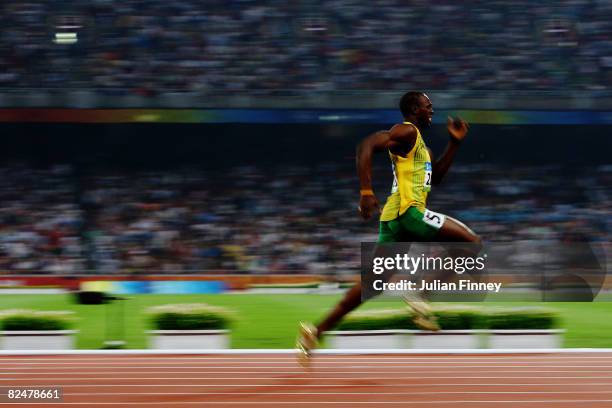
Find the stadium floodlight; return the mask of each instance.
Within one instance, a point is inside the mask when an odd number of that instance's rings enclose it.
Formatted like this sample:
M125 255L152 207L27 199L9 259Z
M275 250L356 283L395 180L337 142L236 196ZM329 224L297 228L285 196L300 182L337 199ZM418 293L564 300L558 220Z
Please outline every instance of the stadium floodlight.
M59 44L74 44L78 42L77 32L63 32L61 33L56 33L55 36L54 43Z

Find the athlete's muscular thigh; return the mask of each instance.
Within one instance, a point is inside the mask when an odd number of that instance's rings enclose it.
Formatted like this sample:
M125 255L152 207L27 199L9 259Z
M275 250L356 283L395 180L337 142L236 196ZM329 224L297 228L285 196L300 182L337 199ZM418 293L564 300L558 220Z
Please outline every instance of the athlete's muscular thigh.
M447 215L445 221L436 236L436 241L447 242L481 242L481 238L463 223Z

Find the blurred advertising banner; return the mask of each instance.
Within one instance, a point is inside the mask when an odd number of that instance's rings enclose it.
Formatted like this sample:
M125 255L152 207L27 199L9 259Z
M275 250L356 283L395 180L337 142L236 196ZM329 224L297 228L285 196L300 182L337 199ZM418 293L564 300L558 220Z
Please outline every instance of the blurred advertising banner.
M476 244L468 243L361 243L361 259L362 299L369 299L383 293L396 296L419 297L434 301L507 301L586 302L612 300L607 292L612 286L612 282L607 281L605 254L602 247L595 243L581 242L516 241L507 243Z
M234 124L249 123L272 124L368 124L394 123L402 118L396 109L211 109L118 109L18 108L0 109L0 122L7 123L219 123ZM444 124L448 115L459 115L471 124L504 125L546 125L557 124L580 125L612 125L612 112L595 110L565 110L561 111L468 109L458 110L450 110L440 109L433 119L434 124Z
M215 294L224 292L226 289L226 284L221 281L89 281L81 283L81 290L86 291L101 292L126 295L131 294Z

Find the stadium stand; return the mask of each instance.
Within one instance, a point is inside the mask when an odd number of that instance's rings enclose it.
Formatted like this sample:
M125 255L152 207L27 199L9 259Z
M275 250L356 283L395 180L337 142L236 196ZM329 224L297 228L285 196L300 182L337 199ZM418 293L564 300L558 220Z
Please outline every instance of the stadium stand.
M359 267L359 242L376 240L375 225L361 222L356 212L354 169L347 165L328 163L318 165L248 166L219 168L213 171L190 168L148 171L95 170L79 176L68 166L56 166L49 171L38 170L22 164L1 167L0 269L4 273L49 273L68 274L87 271L91 273L191 273L214 272L250 273L319 273L334 274L355 273ZM429 207L458 217L492 242L531 240L562 241L576 235L603 242L612 230L609 212L612 200L608 186L612 185L612 167L603 165L593 168L571 169L577 176L567 180L564 166L505 166L469 164L457 165L444 186L432 194ZM378 190L379 200L384 200L386 185Z
M89 88L107 94L132 94L149 97L168 91L205 94L246 92L253 94L297 93L363 90L402 91L413 88L433 90L568 90L609 91L612 83L612 57L609 38L612 33L612 5L607 1L545 0L535 4L526 0L454 2L413 0L408 6L402 0L386 0L373 3L344 0L253 1L249 0L168 2L159 0L27 1L4 0L0 6L0 87L18 89L41 88L70 89ZM77 35L72 41L57 41L57 34Z

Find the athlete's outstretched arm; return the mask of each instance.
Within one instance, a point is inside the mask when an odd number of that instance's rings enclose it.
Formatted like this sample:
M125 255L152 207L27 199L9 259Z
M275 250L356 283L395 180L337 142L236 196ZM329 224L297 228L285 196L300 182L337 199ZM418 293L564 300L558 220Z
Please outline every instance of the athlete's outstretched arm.
M436 185L440 183L450 168L459 146L467 134L469 126L466 122L459 118L454 119L449 116L447 123L447 128L449 133L450 139L443 153L435 162L432 166L432 184Z
M379 205L372 188L372 157L374 152L384 150L387 146L390 138L388 131L379 131L368 136L362 142L358 144L356 154L356 160L358 176L360 181L360 197L359 210L361 215L364 219L368 219L373 215L375 211L379 210Z
M365 138L357 147L356 157L358 174L360 181L360 197L359 210L363 219L368 219L373 215L375 211L379 211L379 205L372 188L372 157L374 152L389 149L395 154L405 155L411 150L414 145L416 138L416 132L413 126L400 124L395 126L388 131L380 131L372 134Z

